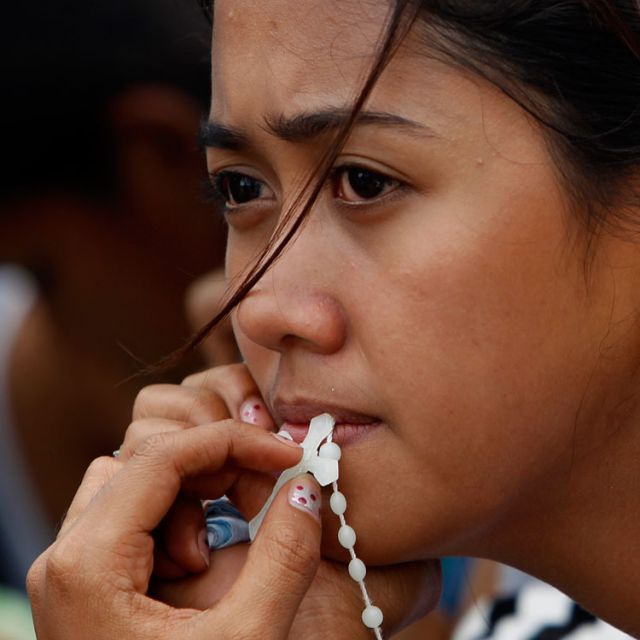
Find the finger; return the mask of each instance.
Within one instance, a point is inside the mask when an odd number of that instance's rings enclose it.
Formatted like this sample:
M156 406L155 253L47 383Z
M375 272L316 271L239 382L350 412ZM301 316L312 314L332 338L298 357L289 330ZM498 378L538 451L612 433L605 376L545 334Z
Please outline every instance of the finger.
M183 574L203 572L209 565L209 551L204 514L200 501L181 496L174 504L162 523L156 535L156 541L171 564L180 568ZM171 578L176 576L165 574L154 566L154 575L161 577Z
M134 403L133 416L134 421L147 418L161 418L195 425L208 423L226 419L233 416L221 396L205 387L200 388L178 385L161 384L145 387L139 393Z
M274 424L258 389L245 364L239 364L214 368L187 377L181 385L203 393L210 392L215 393L223 400L232 418L267 428L273 429ZM256 404L259 409L254 409Z
M204 425L179 432L157 434L145 441L109 485L109 491L100 493L85 512L83 520L87 530L98 530L106 545L116 544L124 536L138 532L149 532L155 529L174 503L182 484L189 478L238 468L266 472L287 468L299 462L302 454L301 447L239 422L229 420L210 425ZM210 488L213 495L226 493L234 479L233 474L221 473L224 484Z
M249 544L239 544L234 546L218 550L211 555L211 563L209 569L204 573L192 575L176 580L162 580L154 579L150 585L150 595L154 598L166 603L173 607L195 609L203 611L212 607L229 592L243 567L246 560ZM205 638L211 637L209 628L209 633Z
M124 462L130 458L138 447L147 439L153 435L159 433L166 433L182 431L193 426L188 423L162 418L144 418L136 420L130 424L126 431L124 440L118 451L118 459Z
M395 636L401 629L430 612L438 603L440 592L439 564L436 560L381 567L368 568L366 576L367 587L374 604L380 607L384 613L383 634L385 638ZM341 634L337 637L354 638L371 638L371 632L362 624L361 616L364 605L361 592L349 575L346 564L337 562L323 561L303 602L290 632L289 638L302 638L307 637L311 620L315 627L326 628L328 636L339 620Z
M313 580L320 561L320 541L321 537L320 516L321 492L317 483L309 474L295 479L283 488L272 505L254 542L251 546L246 564L228 596L222 601L230 623L237 619L243 622L245 637L286 638L300 604ZM252 610L251 620L247 620L247 610ZM207 613L204 618L206 625Z
M157 579L161 581L173 581L185 578L192 574L169 558L164 548L155 544L153 551L153 572L152 579Z
M245 471L237 477L237 478L228 494L229 498L245 517L248 521L259 512L271 494L276 481L275 476L261 473Z
M72 526L105 484L107 484L123 466L123 462L111 457L101 457L94 460L89 466L75 495L57 534L57 539L60 539Z
M251 395L243 401L237 410L239 420L243 422L257 426L265 430L275 431L275 424L265 404L259 396L255 395Z

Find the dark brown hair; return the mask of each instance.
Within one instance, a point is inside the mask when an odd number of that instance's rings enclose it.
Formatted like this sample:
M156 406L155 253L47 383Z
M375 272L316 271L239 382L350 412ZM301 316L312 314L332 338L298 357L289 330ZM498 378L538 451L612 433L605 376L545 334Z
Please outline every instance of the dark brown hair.
M640 158L640 10L635 0L395 0L383 29L374 64L353 105L352 116L331 142L319 165L282 220L269 245L230 296L221 312L196 334L185 350L197 344L239 303L279 256L300 228L309 213L361 109L399 44L411 29L421 35L425 54L468 70L492 82L530 114L541 125L560 178L587 233L588 247L599 230L632 232L636 225L635 210L640 204L640 195L635 189L635 174Z

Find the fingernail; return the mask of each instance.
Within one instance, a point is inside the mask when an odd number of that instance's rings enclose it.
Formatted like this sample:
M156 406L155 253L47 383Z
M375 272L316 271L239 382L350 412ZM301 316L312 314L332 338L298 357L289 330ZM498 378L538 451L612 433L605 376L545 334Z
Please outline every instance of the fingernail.
M252 396L244 401L240 407L239 414L240 420L246 423L261 426L268 427L273 424L272 420L266 407L262 400L256 396Z
M199 532L197 541L198 545L199 551L204 560L207 567L209 567L210 561L210 549L209 549L207 533L206 529L203 529Z
M322 499L319 487L315 481L308 475L297 477L290 485L288 498L289 502L293 507L310 514L320 524L320 514Z
M277 439L279 443L288 445L296 448L300 448L300 444L294 441L288 433L287 436L283 436L281 432L276 433L270 432L270 435Z

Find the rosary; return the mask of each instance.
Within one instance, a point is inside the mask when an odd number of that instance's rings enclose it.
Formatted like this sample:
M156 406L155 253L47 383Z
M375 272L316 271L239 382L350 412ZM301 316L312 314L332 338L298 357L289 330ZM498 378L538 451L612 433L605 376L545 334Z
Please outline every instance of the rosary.
M249 537L253 540L274 497L288 481L304 473L311 473L322 487L332 484L333 492L330 499L330 508L338 517L341 525L338 532L339 543L348 551L351 557L348 567L350 577L359 585L365 606L362 615L362 623L372 630L377 640L382 640L381 625L383 621L383 612L372 604L364 580L366 573L366 565L356 555L354 548L356 540L356 532L346 523L345 514L347 507L347 499L338 489L339 470L338 465L341 455L340 447L331 440L335 422L331 415L323 414L314 418L310 422L308 433L301 445L303 449L303 459L296 465L284 471L279 477L269 498L257 516L249 522Z

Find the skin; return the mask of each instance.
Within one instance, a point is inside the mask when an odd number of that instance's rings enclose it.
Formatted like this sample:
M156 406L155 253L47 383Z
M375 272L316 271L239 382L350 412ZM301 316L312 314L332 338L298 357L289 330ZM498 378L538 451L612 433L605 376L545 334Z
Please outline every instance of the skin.
M287 506L287 489L278 494L254 543L212 552L206 547L200 498L228 494L247 512L257 511L270 492L275 471L292 466L301 458L299 445L271 436L269 416L250 424L228 418L242 413L249 403L258 402L255 384L243 365L231 365L188 377L181 386L157 385L144 389L136 400L133 419L117 457L96 459L87 471L54 544L32 565L27 581L38 636L48 640L93 637L101 640L163 638L211 638L212 628L220 637L309 639L330 637L369 638L371 632L360 623L361 596L342 565L320 559L321 520L294 501ZM367 580L385 614L384 631L390 633L437 605L438 566L431 561L368 571ZM309 488L321 498L319 487L309 475L293 481L311 483Z
M48 640L92 638L107 640L124 637L134 640L166 639L180 637L204 640L215 636L227 638L265 638L273 640L286 638L301 599L313 578L319 561L320 523L308 512L292 507L286 491L279 494L276 507L269 512L267 533L250 550L244 570L221 604L206 611L170 608L146 595L153 564L153 531L181 492L187 494L203 481L211 492L226 491L240 468L261 471L287 466L299 458L300 450L277 441L268 434L243 424L226 421L176 434L163 433L148 441L126 465L112 458L97 459L89 468L53 546L40 556L29 572L28 585L37 636ZM265 581L270 579L273 590L266 594ZM317 486L312 479L297 480L311 483L311 491ZM94 542L86 544L92 530Z
M335 165L358 165L391 177L386 194L370 201L354 195L344 177L325 187L298 237L235 311L233 322L240 352L277 422L280 403L339 407L377 418L384 424L345 448L340 486L349 499L349 520L358 533L358 554L369 563L385 564L449 554L482 556L511 564L557 585L599 615L637 635L640 621L633 601L640 585L637 548L639 495L635 466L640 450L639 416L635 398L640 347L636 322L640 299L640 252L626 237L598 236L588 277L585 272L584 233L572 212L541 129L522 110L488 83L426 57L424 44L412 32L382 76L365 108L410 119L417 127L357 124ZM241 276L264 245L315 163L327 135L284 141L267 130L265 122L333 108L348 109L369 66L387 7L382 3L351 0L322 2L221 0L215 4L212 120L241 131L250 144L245 150L208 149L209 172L231 171L248 175L264 184L259 198L228 211L229 237L226 272L231 280ZM333 516L325 516L324 553L339 559Z

